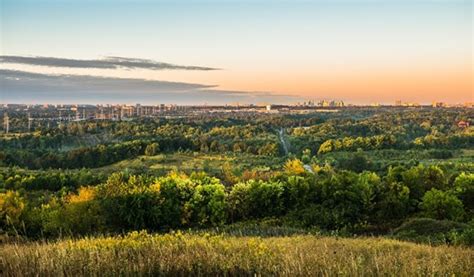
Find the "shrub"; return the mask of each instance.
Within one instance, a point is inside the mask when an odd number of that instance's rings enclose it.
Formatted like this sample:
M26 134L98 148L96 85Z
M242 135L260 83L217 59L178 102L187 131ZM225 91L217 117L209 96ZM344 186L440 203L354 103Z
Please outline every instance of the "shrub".
M298 159L293 159L289 160L285 163L284 168L285 172L289 175L299 175L304 173L305 171L305 169L303 163Z
M414 218L405 222L400 226L393 230L392 234L395 238L405 240L427 243L449 243L454 240L453 235L461 233L467 228L467 224L446 220L437 220L429 218Z
M239 220L246 219L250 218L251 214L251 205L250 201L249 192L251 187L250 183L246 182L247 183L238 183L232 187L227 199L227 204L229 216L231 221L234 222Z
M439 189L440 190L445 189L446 183L446 179L443 171L437 166L431 166L427 167L423 165L418 165L420 166L413 167L406 171L402 174L403 178L403 182L410 190L410 198L417 200L420 200L423 196L425 192L433 188Z
M283 200L284 187L282 183L273 181L268 182L252 180L245 183L238 184L233 187L229 195L229 212L233 220L237 219L258 218L281 215L284 210L284 198Z
M429 153L430 156L435 159L448 159L453 157L453 155L452 151L446 150L440 150L434 149L436 150L430 150Z
M469 245L470 246L474 246L474 220L469 223L468 227L463 230L458 237L456 242L459 244Z
M421 208L425 216L436 219L443 220L441 219L456 220L462 220L464 214L464 210L462 202L454 195L453 195L448 192L444 192L433 188L430 191L426 192L422 199Z
M5 226L14 228L18 228L20 223L20 218L22 214L25 207L25 204L20 196L18 192L12 191L8 191L5 193L0 193L0 208L1 226Z
M156 155L159 149L159 144L155 142L148 145L147 146L145 149L145 155L149 156L153 156Z
M176 228L190 223L191 219L191 214L192 212L187 204L193 196L196 183L192 182L188 177L173 173L168 176L160 178L156 181L158 187L159 185L161 199L160 204L162 215L162 223L165 228Z
M195 189L192 199L190 200L190 204L192 209L192 213L193 221L194 222L201 226L208 225L216 226L217 225L222 225L226 220L226 204L225 199L226 197L224 185L220 184L208 184L206 185L198 185Z
M161 201L160 194L160 186L150 186L151 182L144 176L128 176L122 173L117 173L111 175L106 183L98 186L97 197L101 207L101 211L109 228L116 230L157 229L161 227L162 221L160 206Z
M454 189L455 193L463 203L470 217L472 217L474 213L474 173L467 174L463 172L455 179L454 184Z
M381 184L380 191L379 199L376 203L375 209L376 219L380 222L387 222L399 220L403 219L407 216L409 212L410 202L410 197L409 199L410 192L409 188L400 182L392 181L394 182L388 181Z

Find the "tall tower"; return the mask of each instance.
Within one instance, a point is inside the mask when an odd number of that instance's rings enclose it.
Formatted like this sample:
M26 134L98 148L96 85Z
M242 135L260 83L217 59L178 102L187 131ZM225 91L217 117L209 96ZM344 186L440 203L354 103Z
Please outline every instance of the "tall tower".
M31 113L28 113L28 132L32 131L31 130L33 118L31 117Z
M120 120L122 120L125 116L124 111L125 113L124 108L124 106L121 106L120 111Z
M4 115L4 129L6 134L10 133L9 132L9 117L7 112L5 112Z

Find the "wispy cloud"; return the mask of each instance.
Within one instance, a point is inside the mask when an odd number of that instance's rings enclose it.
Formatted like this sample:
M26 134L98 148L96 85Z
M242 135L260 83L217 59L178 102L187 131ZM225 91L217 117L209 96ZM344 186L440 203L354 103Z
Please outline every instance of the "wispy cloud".
M109 69L118 69L122 68L127 69L138 69L161 70L194 70L201 71L218 70L218 68L205 67L201 66L191 66L179 65L155 61L154 60L120 57L107 57L99 59L85 60L49 57L33 56L8 56L4 55L0 57L0 63L17 64L40 66L70 68L86 68Z
M220 104L232 102L249 103L263 102L280 103L291 101L296 98L290 96L276 95L266 92L253 92L220 90L214 85L179 82L174 82L140 79L107 77L82 75L46 74L6 69L0 69L0 102L11 103L15 102L38 103L48 102L53 103L165 103L198 104L206 103L213 104Z
M42 88L51 89L66 89L70 91L92 91L96 92L105 91L112 91L117 92L122 91L126 91L131 93L136 92L177 92L216 87L213 85L208 85L179 82L173 82L152 80L128 78L103 77L99 76L81 75L49 74L35 73L23 71L4 69L0 69L0 85L3 87L7 85L9 89L20 87L24 87L34 91Z

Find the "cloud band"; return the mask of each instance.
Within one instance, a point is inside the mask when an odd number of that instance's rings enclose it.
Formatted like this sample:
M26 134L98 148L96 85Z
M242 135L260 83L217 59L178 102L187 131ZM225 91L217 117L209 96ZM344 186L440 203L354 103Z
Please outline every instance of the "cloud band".
M216 68L197 66L188 66L165 63L147 59L142 59L119 57L106 57L101 59L85 60L35 56L0 56L0 63L17 64L52 67L73 68L85 68L108 69L118 69L122 68L127 69L137 69L160 70L191 70L202 71L219 70Z

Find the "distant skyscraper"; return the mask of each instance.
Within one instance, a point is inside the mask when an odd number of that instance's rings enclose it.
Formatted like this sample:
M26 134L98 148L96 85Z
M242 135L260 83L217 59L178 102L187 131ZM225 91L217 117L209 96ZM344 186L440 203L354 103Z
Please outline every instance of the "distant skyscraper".
M31 131L32 123L33 120L30 113L28 113L28 132L29 132Z
M4 129L6 134L10 133L9 132L9 117L7 112L5 112L4 115Z

